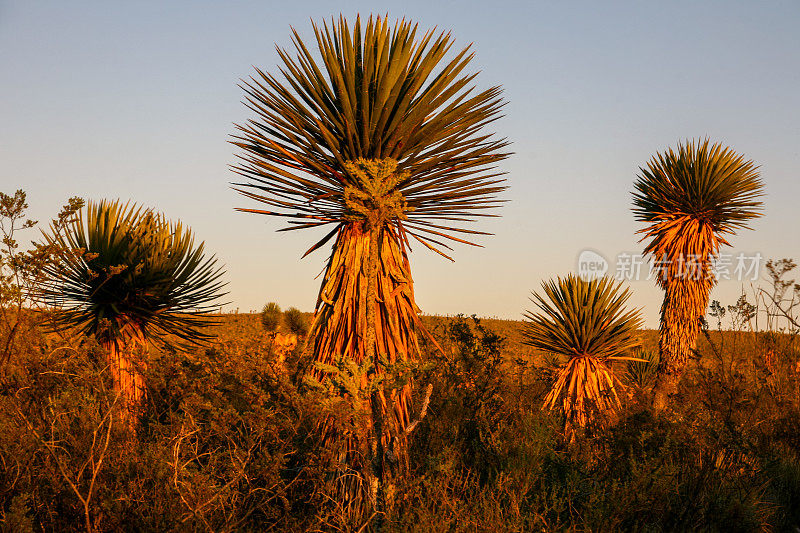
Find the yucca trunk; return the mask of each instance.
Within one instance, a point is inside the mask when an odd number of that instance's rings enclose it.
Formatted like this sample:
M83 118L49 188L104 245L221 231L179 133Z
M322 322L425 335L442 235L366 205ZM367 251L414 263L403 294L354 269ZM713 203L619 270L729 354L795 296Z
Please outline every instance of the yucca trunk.
M106 340L101 343L107 358L107 363L111 373L114 393L118 397L117 402L119 406L120 418L127 429L135 430L146 394L144 378L141 372L144 364L135 360L136 351L145 346L144 337L140 330L136 329L123 339Z
M659 346L660 358L658 373L654 388L653 407L658 412L665 408L669 397L677 391L678 384L692 353L695 349L700 331L701 319L708 304L709 292L700 282L675 281L667 286L661 309Z
M673 253L656 254L655 257L665 264L658 281L666 293L661 308L659 344L660 358L658 372L653 392L653 408L658 413L666 407L669 397L677 392L677 387L692 353L696 348L702 318L705 314L711 290L716 282L711 272L710 258L718 250L721 239L715 235L710 225L688 217L681 217L666 224L660 229L675 240L669 241L672 246L666 249Z
M587 354L573 356L558 373L556 381L544 400L542 408L552 410L558 407L566 414L565 431L571 441L575 439L575 430L586 427L591 421L602 423L622 405L616 390L619 382L605 358Z
M417 359L420 352L415 327L419 310L414 302L413 287L408 258L396 232L387 224L373 229L363 220L343 225L338 234L319 294L310 336L313 340L314 358L321 363L334 364L336 357L349 358L359 365L371 360L377 374L385 373L380 361L382 355L389 364ZM361 495L381 499L376 493L385 471L384 450L392 450L402 468L406 464L405 430L409 423L411 385L407 384L387 393L376 391L372 393L367 407L371 415L370 427L360 434L336 436L347 439L347 465L369 477L369 486L362 485L363 480L352 483L349 492L354 501ZM368 386L368 376L362 376L362 390ZM319 371L317 378L324 379Z

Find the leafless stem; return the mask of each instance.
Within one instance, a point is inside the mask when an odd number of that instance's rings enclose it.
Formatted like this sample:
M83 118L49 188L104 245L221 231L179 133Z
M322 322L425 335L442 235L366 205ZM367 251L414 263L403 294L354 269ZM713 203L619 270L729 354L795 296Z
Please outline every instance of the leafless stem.
M433 384L428 384L426 388L426 392L421 408L418 418L416 419L407 426L405 430L405 435L408 436L416 429L419 424L426 416L433 388Z
M109 446L111 430L113 425L113 410L109 409L93 432L93 438L89 456L78 471L73 481L56 452L57 446L43 438L17 404L16 407L17 413L24 422L27 428L49 453L56 464L61 476L65 480L82 504L86 529L87 533L91 533L93 529L91 518L91 501L94 491L97 478L101 470L105 455ZM88 465L91 469L91 478L85 497L78 486ZM98 434L104 425L106 425L105 435L102 437L103 441L102 448L95 458Z

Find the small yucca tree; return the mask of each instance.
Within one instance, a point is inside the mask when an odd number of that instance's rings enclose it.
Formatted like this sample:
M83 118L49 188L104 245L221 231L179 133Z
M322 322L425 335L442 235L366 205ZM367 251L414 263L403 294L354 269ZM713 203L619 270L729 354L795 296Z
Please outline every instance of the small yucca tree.
M264 328L267 332L273 333L277 332L280 325L283 320L283 314L279 305L274 302L268 302L263 308L261 314L261 321Z
M711 261L722 245L729 245L724 236L746 227L750 220L761 215L762 184L755 164L727 147L706 140L679 144L677 151L669 150L652 158L635 183L633 197L636 220L649 224L638 233L645 233L642 240L650 239L645 249L645 254L650 254L658 267L657 283L665 292L660 318L659 369L654 388L653 406L656 411L663 410L670 396L675 393L691 353L695 348L710 292L716 282Z
M145 361L137 361L137 354L151 343L184 346L203 343L212 337L203 328L215 322L207 313L214 309L222 287L220 279L223 274L214 257L204 258L202 243L195 246L193 234L179 222L171 223L151 210L118 202L91 202L61 234L46 233L44 238L61 249L70 251L49 267L44 297L56 310L54 319L57 326L74 328L85 334L94 336L105 350L115 389L122 405L122 415L129 427L134 428L145 394L145 385L142 376Z
M534 292L531 300L539 311L524 313L526 321L523 328L524 343L539 349L566 357L567 361L558 371L554 385L546 397L543 408L562 410L566 416L566 433L573 436L575 429L584 427L592 421L600 421L617 410L621 404L616 390L622 385L614 374L611 362L632 359L624 354L639 344L637 333L642 324L639 310L626 310L624 306L631 294L628 289L622 290L621 285L608 277L586 280L570 274L566 277L542 283L543 295Z
M385 18L356 19L352 29L342 17L322 27L314 26L318 55L311 52L295 31L293 39L297 56L278 48L283 65L279 77L258 70L256 76L243 84L248 106L257 116L241 127L234 143L243 151L235 171L249 180L236 188L243 194L270 207L243 211L288 218L291 229L332 227L307 253L335 239L318 298L310 334L315 361L330 366L343 357L362 367L366 361L382 374L384 360L392 363L417 359L420 352L415 332L420 328L408 256L412 240L446 257L449 241L471 244L461 236L482 233L464 228L460 224L488 214L484 210L498 206L496 194L504 189L496 164L508 155L503 151L507 143L482 130L499 116L502 105L499 86L477 92L471 84L477 74L464 72L472 57L468 47L447 57L453 43L449 34L430 31L418 36L417 26L403 19L391 27ZM409 422L410 385L372 396L372 438L380 448L389 441L403 443ZM318 365L316 377L326 378Z

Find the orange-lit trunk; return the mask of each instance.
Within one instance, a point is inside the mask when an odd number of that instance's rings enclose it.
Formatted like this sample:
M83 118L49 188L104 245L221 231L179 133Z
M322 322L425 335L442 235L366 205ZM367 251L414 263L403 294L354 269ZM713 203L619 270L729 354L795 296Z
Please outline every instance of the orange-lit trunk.
M146 342L138 331L125 340L111 340L103 343L106 353L108 366L111 372L114 393L118 396L117 403L123 422L128 429L135 431L146 394L144 379L141 373L144 363L135 361L134 357L137 349L143 347Z
M674 280L666 285L665 295L661 310L659 343L660 359L658 374L654 387L653 407L658 412L666 407L669 397L676 393L678 384L692 353L696 348L701 326L701 319L704 315L708 302L711 285L700 280Z
M659 342L660 358L658 372L653 392L653 410L660 413L666 406L670 397L676 393L679 382L697 342L710 293L716 281L711 273L711 258L726 241L716 234L710 221L691 215L682 215L663 219L646 230L646 236L654 238L644 252L651 253L660 266L657 284L666 291L661 309Z
M369 231L358 222L343 227L339 234L319 295L314 319L309 337L313 338L314 356L317 361L331 365L338 354L362 364L369 351L367 338L368 264L370 241ZM394 231L384 227L379 238L380 245L376 267L375 337L372 348L377 358L384 353L389 363L417 359L420 352L415 326L419 310L415 304L409 263ZM391 403L392 423L397 430L404 430L409 422L410 385L383 399L384 409Z
M313 342L314 360L333 365L337 356L349 358L359 365L371 358L378 374L385 372L379 361L383 355L389 364L417 359L420 351L415 331L418 309L414 301L413 286L408 259L394 230L386 225L372 233L365 222L354 222L341 227L319 294L314 320L309 337ZM344 436L348 441L348 466L365 471L371 467L364 462L364 456L383 456L381 448L392 449L402 465L405 461L404 444L405 429L409 423L411 385L407 384L397 390L375 393L369 400L372 427L365 428L365 434ZM370 253L374 251L374 268L370 268ZM316 377L322 381L326 376L316 371ZM366 375L362 380L362 389L368 385ZM384 466L380 460L379 473Z

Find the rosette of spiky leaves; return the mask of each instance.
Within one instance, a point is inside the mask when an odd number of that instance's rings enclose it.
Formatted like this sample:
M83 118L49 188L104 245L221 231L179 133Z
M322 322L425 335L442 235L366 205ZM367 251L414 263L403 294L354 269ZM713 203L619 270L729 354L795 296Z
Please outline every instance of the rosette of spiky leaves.
M712 144L707 140L680 143L676 151L670 149L653 157L641 173L634 185L633 210L637 220L649 224L639 232L644 234L643 239L650 239L644 252L659 258L676 261L680 258L697 257L706 261L709 254L716 254L721 245L730 245L723 236L747 227L748 221L761 215L762 202L758 200L762 193L762 185L757 168L752 161L717 143ZM657 279L663 287L665 278L661 276Z
M50 279L47 289L47 298L58 310L55 316L57 325L73 327L104 342L125 341L127 337L140 338L142 342L168 343L169 336L178 339L177 344L198 344L211 338L202 328L215 322L207 313L214 309L224 284L220 281L223 274L214 257L204 257L204 244L195 245L193 234L179 222L172 223L151 210L117 201L91 202L61 234L55 237L57 245L73 252L67 254L48 272Z
M675 392L679 379L696 344L700 329L700 318L704 315L710 292L716 281L711 270L711 260L723 245L729 245L724 236L746 227L749 221L761 215L762 183L754 163L719 143L712 144L707 140L680 143L676 151L669 150L652 158L635 183L633 197L633 210L637 220L649 224L638 232L645 234L642 240L649 239L645 250L656 262L658 273L657 282L665 291L660 320L660 356L659 371L655 389L654 405L658 411L665 406L667 396Z
M477 74L464 72L473 56L468 47L447 58L453 43L449 33L429 31L418 37L418 26L402 19L391 28L387 19L370 17L364 25L358 17L351 29L343 17L322 26L313 25L318 55L311 52L295 30L292 37L296 55L278 47L282 64L280 77L258 70L256 75L242 85L248 106L257 116L240 127L234 142L242 151L235 171L249 180L236 186L240 193L268 205L270 209L245 209L241 210L288 218L287 230L333 225L337 226L311 248L311 252L335 236L340 226L348 221L347 190L360 190L363 184L347 170L348 161L394 159L403 178L393 186L407 203L406 219L391 218L389 222L404 241L408 235L444 255L450 241L472 243L460 236L483 233L462 227L464 222L491 215L486 210L500 205L496 195L505 188L497 164L506 157L506 142L482 130L499 117L503 103L497 86L479 92L471 85Z
M638 345L637 329L642 325L639 310L625 310L625 304L632 293L609 277L586 280L570 274L566 277L542 283L543 295L535 292L531 300L539 311L529 311L524 314L526 321L523 329L524 343L539 349L566 357L567 361L558 371L554 385L546 397L543 408L563 410L566 416L567 429L586 426L593 417L603 417L615 411L621 405L616 391L620 383L611 366L613 361L631 359L622 354Z
M638 389L645 389L651 386L655 378L659 362L659 355L658 351L647 350L640 347L633 352L635 358L628 361L626 368L625 376L628 382Z

